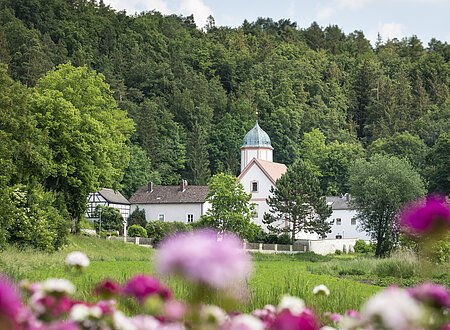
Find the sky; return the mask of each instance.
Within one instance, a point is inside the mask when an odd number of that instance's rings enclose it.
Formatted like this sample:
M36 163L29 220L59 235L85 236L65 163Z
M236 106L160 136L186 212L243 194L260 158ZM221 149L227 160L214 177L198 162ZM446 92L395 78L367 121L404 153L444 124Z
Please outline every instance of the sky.
M203 27L209 14L213 16L217 26L239 27L244 20L254 21L259 17L270 17L276 21L288 18L292 21L296 21L299 28L307 28L314 20L322 27L336 24L347 34L357 30L363 31L366 37L374 43L379 32L384 42L388 39L408 37L415 35L420 38L425 47L433 37L450 43L450 0L104 0L104 4L109 4L116 10L126 10L128 14L134 14L143 11L157 10L163 14L174 14L186 16L192 14L198 27Z

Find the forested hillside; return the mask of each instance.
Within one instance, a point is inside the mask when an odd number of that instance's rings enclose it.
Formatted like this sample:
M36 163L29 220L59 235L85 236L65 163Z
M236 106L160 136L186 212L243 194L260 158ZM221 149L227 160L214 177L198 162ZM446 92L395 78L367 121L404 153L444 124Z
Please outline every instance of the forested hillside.
M254 125L257 111L260 124L272 139L275 161L290 164L299 157L311 161L322 175L322 188L327 195L347 192L347 169L355 159L377 153L387 153L407 158L428 182L429 190L450 193L450 44L436 40L422 41L414 36L401 40L379 41L373 48L360 30L346 35L338 26L320 27L315 23L303 30L289 20L259 19L255 22L245 22L238 28L216 27L212 16L203 30L197 28L192 17L164 16L154 11L133 16L113 10L102 2L82 0L0 0L0 61L5 64L0 81L2 92L9 90L12 96L0 105L5 117L18 122L26 116L24 135L16 139L17 150L38 144L40 118L34 116L50 105L50 101L35 96L30 102L20 94L46 93L48 88L59 91L66 78L57 71L48 74L55 66L70 62L75 67L85 66L103 74L117 105L133 119L136 129L123 128L123 138L129 140L131 160L121 154L115 155L127 169L122 183L124 192L129 196L141 181L152 180L164 184L177 184L181 178L187 178L191 184L206 184L210 175L222 171L238 174L240 148L244 134ZM45 159L32 159L39 151L15 155L2 144L0 150L4 160L22 161L23 166L6 179L6 185L29 184L36 176L32 171L45 169ZM106 179L98 177L97 184L118 184L123 169L112 164L106 171L118 170ZM56 191L61 183L51 174L38 176L45 190ZM10 139L18 133L3 117L0 126L1 138ZM115 107L103 108L110 98L105 96L103 105L96 102L106 117ZM116 130L121 119L104 128ZM71 68L62 67L69 76ZM29 104L25 112L21 102ZM50 139L46 132L41 139ZM50 143L50 151L57 154Z

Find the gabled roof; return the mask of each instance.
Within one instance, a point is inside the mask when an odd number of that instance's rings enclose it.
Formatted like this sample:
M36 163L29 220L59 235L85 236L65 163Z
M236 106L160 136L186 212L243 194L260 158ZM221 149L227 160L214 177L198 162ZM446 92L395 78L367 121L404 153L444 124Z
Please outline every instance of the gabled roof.
M350 210L355 209L350 205L350 201L347 198L346 196L342 197L338 196L327 196L326 199L327 204L330 205L331 205L332 210Z
M285 164L277 163L254 158L253 158L242 171L238 178L240 180L248 171L255 163L269 179L274 185L278 179L286 172L287 168Z
M99 194L104 197L103 198L110 203L119 204L123 204L128 205L131 203L118 191L114 191L113 189L105 188L104 188L99 191Z
M130 201L133 204L167 204L190 203L204 203L209 190L208 191L208 186L193 186L187 185L184 191L181 190L179 185L175 186L165 186L153 185L153 190L150 191L149 186L147 185L141 187L131 196Z

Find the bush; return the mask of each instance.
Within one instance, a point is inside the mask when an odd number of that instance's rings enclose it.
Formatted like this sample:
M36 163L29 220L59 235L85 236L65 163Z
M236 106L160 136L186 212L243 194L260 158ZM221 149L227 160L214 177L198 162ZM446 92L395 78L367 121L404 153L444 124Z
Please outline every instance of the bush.
M86 217L82 216L79 221L78 225L80 229L95 229L95 227L93 223L89 221Z
M171 222L155 221L151 221L147 223L145 228L147 231L147 237L152 238L153 246L157 246L163 239L178 232L183 232L192 230L192 226L186 224L182 222Z
M374 245L369 243L368 245L364 240L357 240L353 248L355 253L367 254L374 253Z
M445 263L450 261L450 237L446 240L444 240L436 242L433 247L431 256L430 256L432 261L434 262L441 263Z
M335 251L336 256L337 255L341 255L342 253L342 251L338 249L336 250Z
M145 227L147 224L146 218L145 211L144 209L139 209L139 207L137 207L131 214L129 218L128 219L128 226L130 227L133 225L138 225L142 227Z
M103 232L103 230L110 231L115 231L123 229L123 218L118 209L107 206L98 206L96 210L97 216L100 217L101 215L101 228ZM97 231L100 229L100 221L95 221L94 224Z
M133 225L128 228L128 236L133 237L142 237L146 238L147 236L147 232L145 228L139 225Z
M291 243L291 239L288 234L283 234L279 235L273 234L268 234L265 239L264 243L269 244L285 244L290 245Z
M385 259L380 261L375 267L373 271L376 276L383 277L393 277L404 278L408 279L412 277L416 274L418 267L417 263L406 259L403 260L395 258L391 258L389 259Z
M2 226L0 233L0 244L4 247L6 242L22 247L29 246L40 250L49 251L53 251L63 245L66 241L69 232L70 224L68 220L67 211L58 209L57 202L52 192L45 192L41 185L33 183L27 186L19 185L6 188L2 192L0 203L2 210L0 217L0 222Z

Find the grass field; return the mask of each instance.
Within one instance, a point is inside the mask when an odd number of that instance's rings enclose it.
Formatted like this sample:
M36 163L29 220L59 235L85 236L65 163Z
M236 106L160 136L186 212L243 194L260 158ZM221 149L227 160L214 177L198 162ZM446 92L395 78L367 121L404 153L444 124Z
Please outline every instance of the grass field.
M7 275L16 280L27 279L32 281L41 280L51 277L64 277L72 280L77 287L76 298L92 300L91 290L95 284L105 277L113 278L122 283L136 273L153 274L152 257L152 250L146 248L120 242L102 240L84 237L71 237L69 245L59 252L52 254L10 248L0 253L0 272ZM307 304L320 313L326 311L343 312L348 309L357 309L365 299L381 289L380 287L341 277L332 273L313 273L309 271L332 262L345 264L353 261L342 258L338 259L310 254L286 255L268 255L254 254L254 272L249 281L249 297L245 306L240 306L240 309L247 311L262 307L267 303L276 304L284 293L303 298ZM84 251L91 260L91 264L83 275L70 274L64 266L64 259L69 251ZM188 289L184 283L175 279L165 279L166 283L172 288L176 297L182 299L186 297ZM314 297L311 290L318 284L325 284L331 291L331 295L327 297Z

